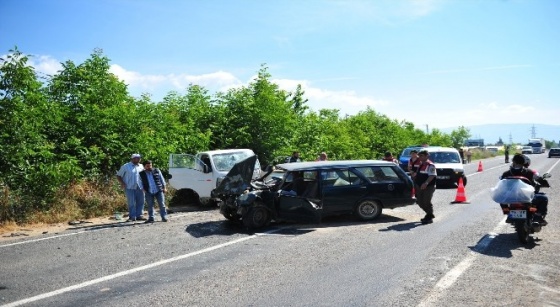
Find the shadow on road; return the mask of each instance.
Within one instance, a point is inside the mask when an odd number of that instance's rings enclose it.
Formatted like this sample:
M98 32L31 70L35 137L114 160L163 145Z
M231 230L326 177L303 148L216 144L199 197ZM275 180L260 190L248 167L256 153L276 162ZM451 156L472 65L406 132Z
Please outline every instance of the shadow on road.
M512 251L522 249L529 249L530 250L540 245L537 243L541 240L534 236L533 235L527 244L524 244L519 241L516 233L507 233L503 234L499 234L495 237L492 240L487 246L480 247L479 245L473 246L468 247L474 252L493 257L510 258L513 256Z
M382 232L391 231L409 231L416 227L424 225L419 222L407 222L409 223L398 224L389 226L386 228L378 230Z
M314 231L314 228L324 228L343 227L357 225L361 225L365 223L383 224L384 223L393 223L403 221L403 219L388 215L382 215L376 220L365 222L358 219L353 215L341 215L339 216L332 216L323 218L321 223L311 223L307 224L287 222L271 222L269 226L254 230L249 230L240 222L235 222L227 220L216 221L212 221L187 225L185 231L192 236L197 238L215 235L226 236L230 236L234 234L243 233L252 235L253 234L265 233L279 227L283 227L283 229L274 232L275 235L299 235L308 233Z

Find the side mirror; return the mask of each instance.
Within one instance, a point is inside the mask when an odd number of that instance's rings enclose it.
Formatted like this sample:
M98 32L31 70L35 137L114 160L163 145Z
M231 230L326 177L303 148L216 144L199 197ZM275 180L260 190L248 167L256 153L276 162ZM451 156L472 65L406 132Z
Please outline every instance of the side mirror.
M548 178L552 177L551 176L551 174L549 173L544 173L541 177L545 179Z
M212 170L208 165L204 164L204 173L208 173L212 172Z

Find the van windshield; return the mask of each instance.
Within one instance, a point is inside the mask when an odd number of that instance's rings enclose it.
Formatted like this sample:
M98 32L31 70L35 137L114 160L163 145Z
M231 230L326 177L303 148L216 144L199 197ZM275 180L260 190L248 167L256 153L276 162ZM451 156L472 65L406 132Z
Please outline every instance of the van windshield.
M241 151L239 152L233 152L216 154L212 155L212 159L217 170L226 172L232 169L236 163L245 159L252 155L252 153L245 151ZM260 165L258 160L258 158L254 169L260 169Z

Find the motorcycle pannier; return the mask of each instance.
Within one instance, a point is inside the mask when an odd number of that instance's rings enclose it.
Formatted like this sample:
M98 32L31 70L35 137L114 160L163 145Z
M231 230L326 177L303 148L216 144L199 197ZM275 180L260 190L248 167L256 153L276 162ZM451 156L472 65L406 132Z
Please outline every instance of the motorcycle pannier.
M492 198L495 202L500 203L530 203L534 196L535 191L534 187L526 183L519 179L504 179L499 181L497 185L493 188L491 188L492 194Z

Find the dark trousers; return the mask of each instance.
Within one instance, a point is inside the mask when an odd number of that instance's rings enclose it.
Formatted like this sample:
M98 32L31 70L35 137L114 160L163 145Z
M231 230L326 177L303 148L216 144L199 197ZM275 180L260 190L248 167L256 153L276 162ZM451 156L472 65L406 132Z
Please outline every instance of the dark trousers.
M424 210L427 215L433 215L433 209L432 198L436 188L434 184L434 186L427 186L426 188L422 190L420 186L416 185L415 189L416 195L416 201L422 210Z

